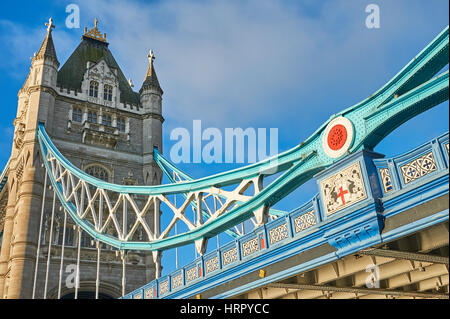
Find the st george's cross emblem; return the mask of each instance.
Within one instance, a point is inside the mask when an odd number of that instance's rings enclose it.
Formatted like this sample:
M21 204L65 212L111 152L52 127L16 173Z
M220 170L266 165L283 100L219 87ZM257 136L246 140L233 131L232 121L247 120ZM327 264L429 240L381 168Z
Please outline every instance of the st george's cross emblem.
M320 182L320 187L326 215L330 215L354 204L368 197L367 196L363 178L361 171L360 163L357 162Z

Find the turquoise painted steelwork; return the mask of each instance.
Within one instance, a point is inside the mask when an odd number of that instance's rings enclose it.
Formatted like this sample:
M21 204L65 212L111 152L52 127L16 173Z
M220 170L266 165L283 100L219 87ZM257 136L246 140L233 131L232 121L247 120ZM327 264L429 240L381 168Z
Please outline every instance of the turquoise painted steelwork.
M162 170L171 183L177 183L172 174L171 175L169 170L171 170L179 176L183 178L187 181L191 181L195 179L193 178L183 171L175 166L175 165L163 156L155 146L154 151L154 160ZM279 210L273 209L271 208L269 211L269 215L278 217L283 216L287 214L287 212ZM239 234L233 230L229 230L225 232L234 238L239 236ZM202 209L203 217L210 217L209 213L206 209ZM190 204L196 209L197 207L195 203L191 202ZM219 194L217 196L226 200L227 199L223 196ZM184 198L186 198L186 194L183 194Z
M159 150L156 147L152 150L154 151L153 156L155 161L169 180L172 183L177 183L173 176L168 169L170 169L174 172L176 172L179 176L184 178L185 180L190 181L195 180L184 172L176 167L175 165L166 159L160 154ZM236 231L232 230L227 230L226 233L234 238L238 237L240 235ZM202 215L205 217L210 217L209 211L202 209ZM197 205L191 201L190 205L195 209L197 209ZM184 192L183 196L186 200L187 195Z
M239 277L319 246L324 243L328 243L335 247L336 251L319 257L311 261L244 285L213 298L226 298L259 287L264 283L276 282L285 278L330 262L374 245L400 238L420 230L448 220L448 210L440 211L403 226L382 233L382 225L377 226L379 221L391 218L407 209L418 206L448 193L449 154L448 150L449 136L448 132L402 155L386 159L375 153L361 151L345 158L326 170L325 174L332 175L351 163L358 161L362 162L361 157L372 158L368 161L371 167L366 166L363 172L365 183L369 196L365 201L344 209L330 218L326 216L320 203L322 200L318 194L310 201L292 211L286 216L270 222L228 244L197 258L190 263L161 278L155 280L123 297L131 300L138 294L144 294L149 289L153 288L152 298L187 298L223 283L229 282ZM436 169L412 182L395 188L390 192L378 192L381 185L369 181L369 176L376 175L381 183L379 169L390 167L393 176L401 176L401 165L413 161L419 156L430 153L434 155L435 162L439 163ZM174 288L170 285L171 278L181 275L185 279L187 271L194 267L203 267L202 275L192 281L183 280L181 285ZM241 251L242 243L261 236L265 239L264 247L260 246L257 252L249 256L244 256ZM314 214L315 220L311 226L297 232L295 228L295 221L298 217L308 213ZM270 230L286 224L287 234L274 244L267 239ZM216 256L220 257L218 268L209 274L205 268L206 262ZM237 250L235 262L225 263L222 256L233 248ZM164 293L160 293L159 287L169 279L169 289ZM363 218L369 218L369 225L375 226L367 231ZM375 204L379 200L383 203L382 207L374 208ZM338 237L345 237L345 242L335 242ZM356 228L358 236L349 236ZM363 238L368 234L372 238Z
M205 191L211 187L218 188L239 183L244 180L261 176L267 176L283 171L283 174L248 201L213 220L209 220L185 233L165 238L152 240L147 242L134 242L116 238L100 232L88 221L78 216L74 205L66 200L63 195L63 186L51 177L50 179L62 204L77 224L94 238L120 249L130 249L160 251L188 244L206 238L210 238L252 217L255 211L263 207L269 208L313 176L343 158L329 158L322 147L322 138L326 126L330 121L339 116L350 120L354 128L354 139L348 151L349 155L364 149L371 150L393 130L415 116L447 100L449 85L448 71L434 78L432 77L448 64L449 50L449 28L447 27L421 52L392 79L373 95L361 102L333 116L303 143L285 152L255 164L203 178L165 185L155 186L126 186L107 183L90 176L73 165L58 151L45 131L44 123L39 125L38 136L47 170L50 171L48 157L54 157L71 174L97 188L123 194L140 194L150 196L156 196L174 194L182 194Z

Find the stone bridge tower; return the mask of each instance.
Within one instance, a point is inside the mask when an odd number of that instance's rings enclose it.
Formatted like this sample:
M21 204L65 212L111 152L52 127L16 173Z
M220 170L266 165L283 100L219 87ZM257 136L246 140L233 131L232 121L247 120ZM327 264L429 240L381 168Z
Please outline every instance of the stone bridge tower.
M162 92L153 64L153 52L149 56L149 66L142 87L138 93L133 90L132 82L127 80L109 49L105 34L99 32L97 19L93 28L84 32L79 45L60 69L52 37L53 22L50 18L45 38L38 52L34 55L28 76L18 95L17 117L14 121L15 130L13 144L9 163L0 192L0 230L1 234L0 273L0 298L32 298L35 264L38 262L35 298L43 298L48 253L50 257L47 298L57 298L61 251L63 211L56 209L53 225L53 237L49 239L53 192L47 188L44 209L44 220L41 238L40 254L36 259L45 174L36 133L38 123L44 123L47 132L63 155L79 168L96 177L115 184L142 185L160 184L163 174L153 160L153 146L158 147L162 151ZM79 297L92 297L95 290L96 272L96 248L86 234L79 236L75 226L69 223L66 229L63 277L61 297L73 298L74 289L65 286L67 265L76 263L77 242L81 243L81 253ZM122 262L118 253L112 247L101 245L100 296L118 298L121 294L121 282ZM160 269L155 267L151 253L137 252L125 256L127 270L126 291L130 291L152 280ZM159 215L156 219L149 212L148 221L152 227L159 228ZM51 251L47 249L49 240L53 241Z

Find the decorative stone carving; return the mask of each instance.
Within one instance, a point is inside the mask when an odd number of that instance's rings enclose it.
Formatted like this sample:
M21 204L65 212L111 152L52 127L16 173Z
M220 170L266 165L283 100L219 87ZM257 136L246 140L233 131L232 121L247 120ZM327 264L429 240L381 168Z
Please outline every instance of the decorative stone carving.
M350 166L331 176L321 182L320 187L324 204L326 216L330 215L354 204L368 197L367 196L363 176L361 170L360 163L356 162Z
M19 123L15 124L16 128L13 141L17 149L21 149L23 145L24 136L25 132L25 124L20 122Z

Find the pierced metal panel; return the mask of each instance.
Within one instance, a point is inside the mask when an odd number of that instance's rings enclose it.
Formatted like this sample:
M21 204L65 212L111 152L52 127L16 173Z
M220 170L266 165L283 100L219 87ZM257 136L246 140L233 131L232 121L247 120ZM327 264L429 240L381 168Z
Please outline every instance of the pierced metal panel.
M182 286L182 275L181 273L177 275L172 277L172 289L175 289L181 286Z
M134 295L133 298L134 299L142 299L142 293L138 293Z
M294 223L295 233L298 233L316 224L316 219L313 211L311 211L297 217L294 219Z
M242 243L242 256L245 257L250 255L258 251L259 250L258 239L259 238L254 238Z
M433 172L437 170L437 165L433 154L434 153L430 152L416 159L409 162L401 167L401 171L404 183L407 184L416 180Z
M153 299L155 296L155 291L154 287L149 287L144 290L144 295L145 299Z
M205 273L207 274L219 269L219 260L217 256L214 257L210 259L205 262Z
M169 292L169 281L167 280L165 281L160 283L159 287L159 291L160 295L163 295Z
M234 262L237 261L238 257L237 254L237 248L235 247L227 251L222 254L223 264L223 266L225 266Z
M278 226L274 228L269 231L269 240L270 244L274 244L288 238L289 235L287 225L286 223L283 224Z
M199 278L198 268L199 267L195 266L186 271L186 282L189 282L195 280L195 279Z

